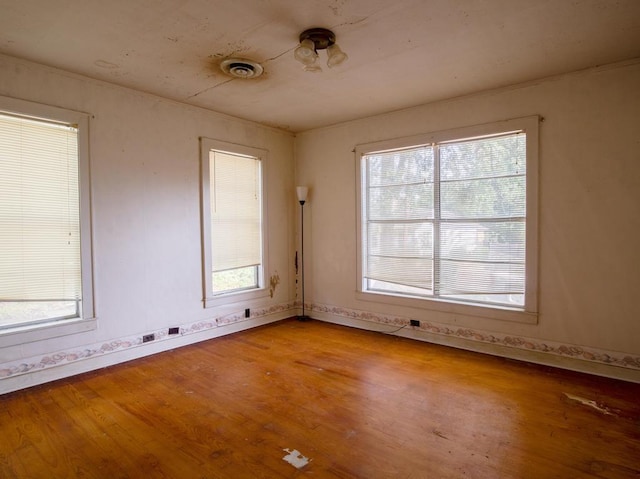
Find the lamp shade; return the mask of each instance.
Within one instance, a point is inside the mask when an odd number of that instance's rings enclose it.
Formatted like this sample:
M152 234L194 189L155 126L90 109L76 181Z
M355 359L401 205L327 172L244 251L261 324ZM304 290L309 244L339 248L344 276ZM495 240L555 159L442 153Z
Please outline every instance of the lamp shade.
M304 186L298 186L297 188L296 186L296 191L298 199L298 201L302 202L306 201L306 200L308 193L308 187Z
M327 65L331 68L340 64L347 60L348 57L346 53L343 52L337 44L332 44L327 49L327 54L328 56Z
M309 39L304 39L306 40L301 41L298 47L295 49L294 54L295 59L302 63L304 65L312 65L316 60L318 56L313 41Z

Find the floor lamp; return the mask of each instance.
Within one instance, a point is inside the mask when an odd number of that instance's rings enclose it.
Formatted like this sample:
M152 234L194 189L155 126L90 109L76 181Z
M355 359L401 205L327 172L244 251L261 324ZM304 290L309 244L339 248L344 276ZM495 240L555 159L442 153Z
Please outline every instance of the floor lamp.
M304 204L305 204L308 192L308 187L304 186L298 186L296 189L298 200L301 206L301 286L302 308L302 314L296 318L300 321L306 321L310 319L309 317L305 315L305 296L304 273Z

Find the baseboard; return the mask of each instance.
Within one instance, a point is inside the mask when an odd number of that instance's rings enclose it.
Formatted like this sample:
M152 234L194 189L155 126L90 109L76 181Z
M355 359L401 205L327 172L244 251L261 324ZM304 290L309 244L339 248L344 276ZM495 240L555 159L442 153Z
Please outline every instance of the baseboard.
M312 318L331 323L394 335L411 339L517 360L610 378L632 382L640 384L640 370L632 367L623 367L613 364L556 354L550 351L565 351L572 352L581 351L583 356L604 357L615 362L617 358L616 353L591 352L572 345L564 345L547 348L550 352L535 350L530 339L509 337L513 346L469 339L455 335L461 330L457 330L450 334L437 334L425 329L399 326L396 324L360 319L356 311L349 311L347 315L334 314L320 309L328 309L314 307L311 314ZM628 356L618 354L623 365Z
M0 394L12 392L133 360L170 350L264 325L294 316L297 310L291 305L285 305L261 311L254 309L251 318L244 318L244 312L216 319L181 325L179 334L169 335L164 331L153 332L155 339L149 342L143 342L141 335L111 340L105 343L93 345L79 346L69 351L62 351L39 357L26 358L10 363L0 364Z
M154 341L143 343L142 336L126 337L97 345L79 346L73 351L59 352L40 357L27 358L11 363L0 364L0 395L84 373L151 355L275 322L294 316L298 313L295 304L279 306L263 310L254 310L253 317L247 319L239 313L212 320L182 325L178 335L167 335L165 331L157 331ZM360 319L357 311L348 311L345 315L332 313L328 307L311 307L311 315L314 319L350 327L393 334L402 337L482 353L621 380L640 383L640 368L621 366L598 361L599 356L615 363L635 365L638 359L610 352L587 350L570 345L545 346L544 351L536 350L536 343L524 338L507 337L506 344L468 339L469 330L449 330L445 328L446 333L433 333L439 328L431 325L424 329L404 327L393 323ZM578 354L597 359L591 360L558 354L553 351L566 351L570 354Z

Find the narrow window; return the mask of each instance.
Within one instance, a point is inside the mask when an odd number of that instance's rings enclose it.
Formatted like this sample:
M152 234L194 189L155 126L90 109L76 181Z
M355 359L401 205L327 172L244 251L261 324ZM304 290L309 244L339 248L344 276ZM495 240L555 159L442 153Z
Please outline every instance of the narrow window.
M47 118L11 111L0 111L0 330L92 317L90 247L87 185L81 185L81 178L88 177L86 169L86 116L79 119L83 126L53 117ZM37 111L33 104L24 102L25 110ZM43 106L44 114L52 109ZM6 100L12 105L18 102Z
M205 298L214 299L223 295L236 294L264 289L264 253L263 178L264 154L258 150L202 139L203 169L203 217L205 265Z

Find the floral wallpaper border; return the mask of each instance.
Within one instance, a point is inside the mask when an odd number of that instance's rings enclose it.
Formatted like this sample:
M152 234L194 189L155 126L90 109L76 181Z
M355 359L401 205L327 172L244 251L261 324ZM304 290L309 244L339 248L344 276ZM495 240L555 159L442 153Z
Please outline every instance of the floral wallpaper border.
M612 352L509 335L496 334L464 328L432 323L421 319L421 325L418 329L424 332L526 350L539 352L626 368L640 370L640 356L626 355ZM142 345L142 335L139 335L88 346L76 350L59 352L39 357L34 357L0 364L0 380L81 360L129 349ZM253 309L249 318L245 318L243 310L226 315L181 326L180 336L191 334L266 316L277 313L290 312L293 317L301 305L299 301L295 302ZM406 326L411 318L403 316L387 315L340 307L318 304L305 304L305 308L311 311L352 319L373 322L398 327ZM156 335L154 343L169 339L168 328L152 332Z
M455 327L433 323L420 319L420 326L416 329L433 334L464 339L514 348L551 354L626 368L640 370L640 356L633 356L601 350L576 346L509 335L505 335L474 330L469 328ZM306 305L306 307L313 311L347 318L385 324L398 327L409 325L410 317L386 315L358 310L319 304Z
M0 380L27 373L94 357L125 350L142 345L142 335L138 335L88 346L75 350L58 352L39 357L33 357L14 362L8 362L0 365ZM291 311L291 315L296 314L297 303L288 303L268 307L251 309L250 318L245 318L244 311L236 312L226 315L181 326L179 336L191 334L252 319L256 319L277 313ZM149 332L155 335L154 343L164 340L169 339L168 327L161 330Z

